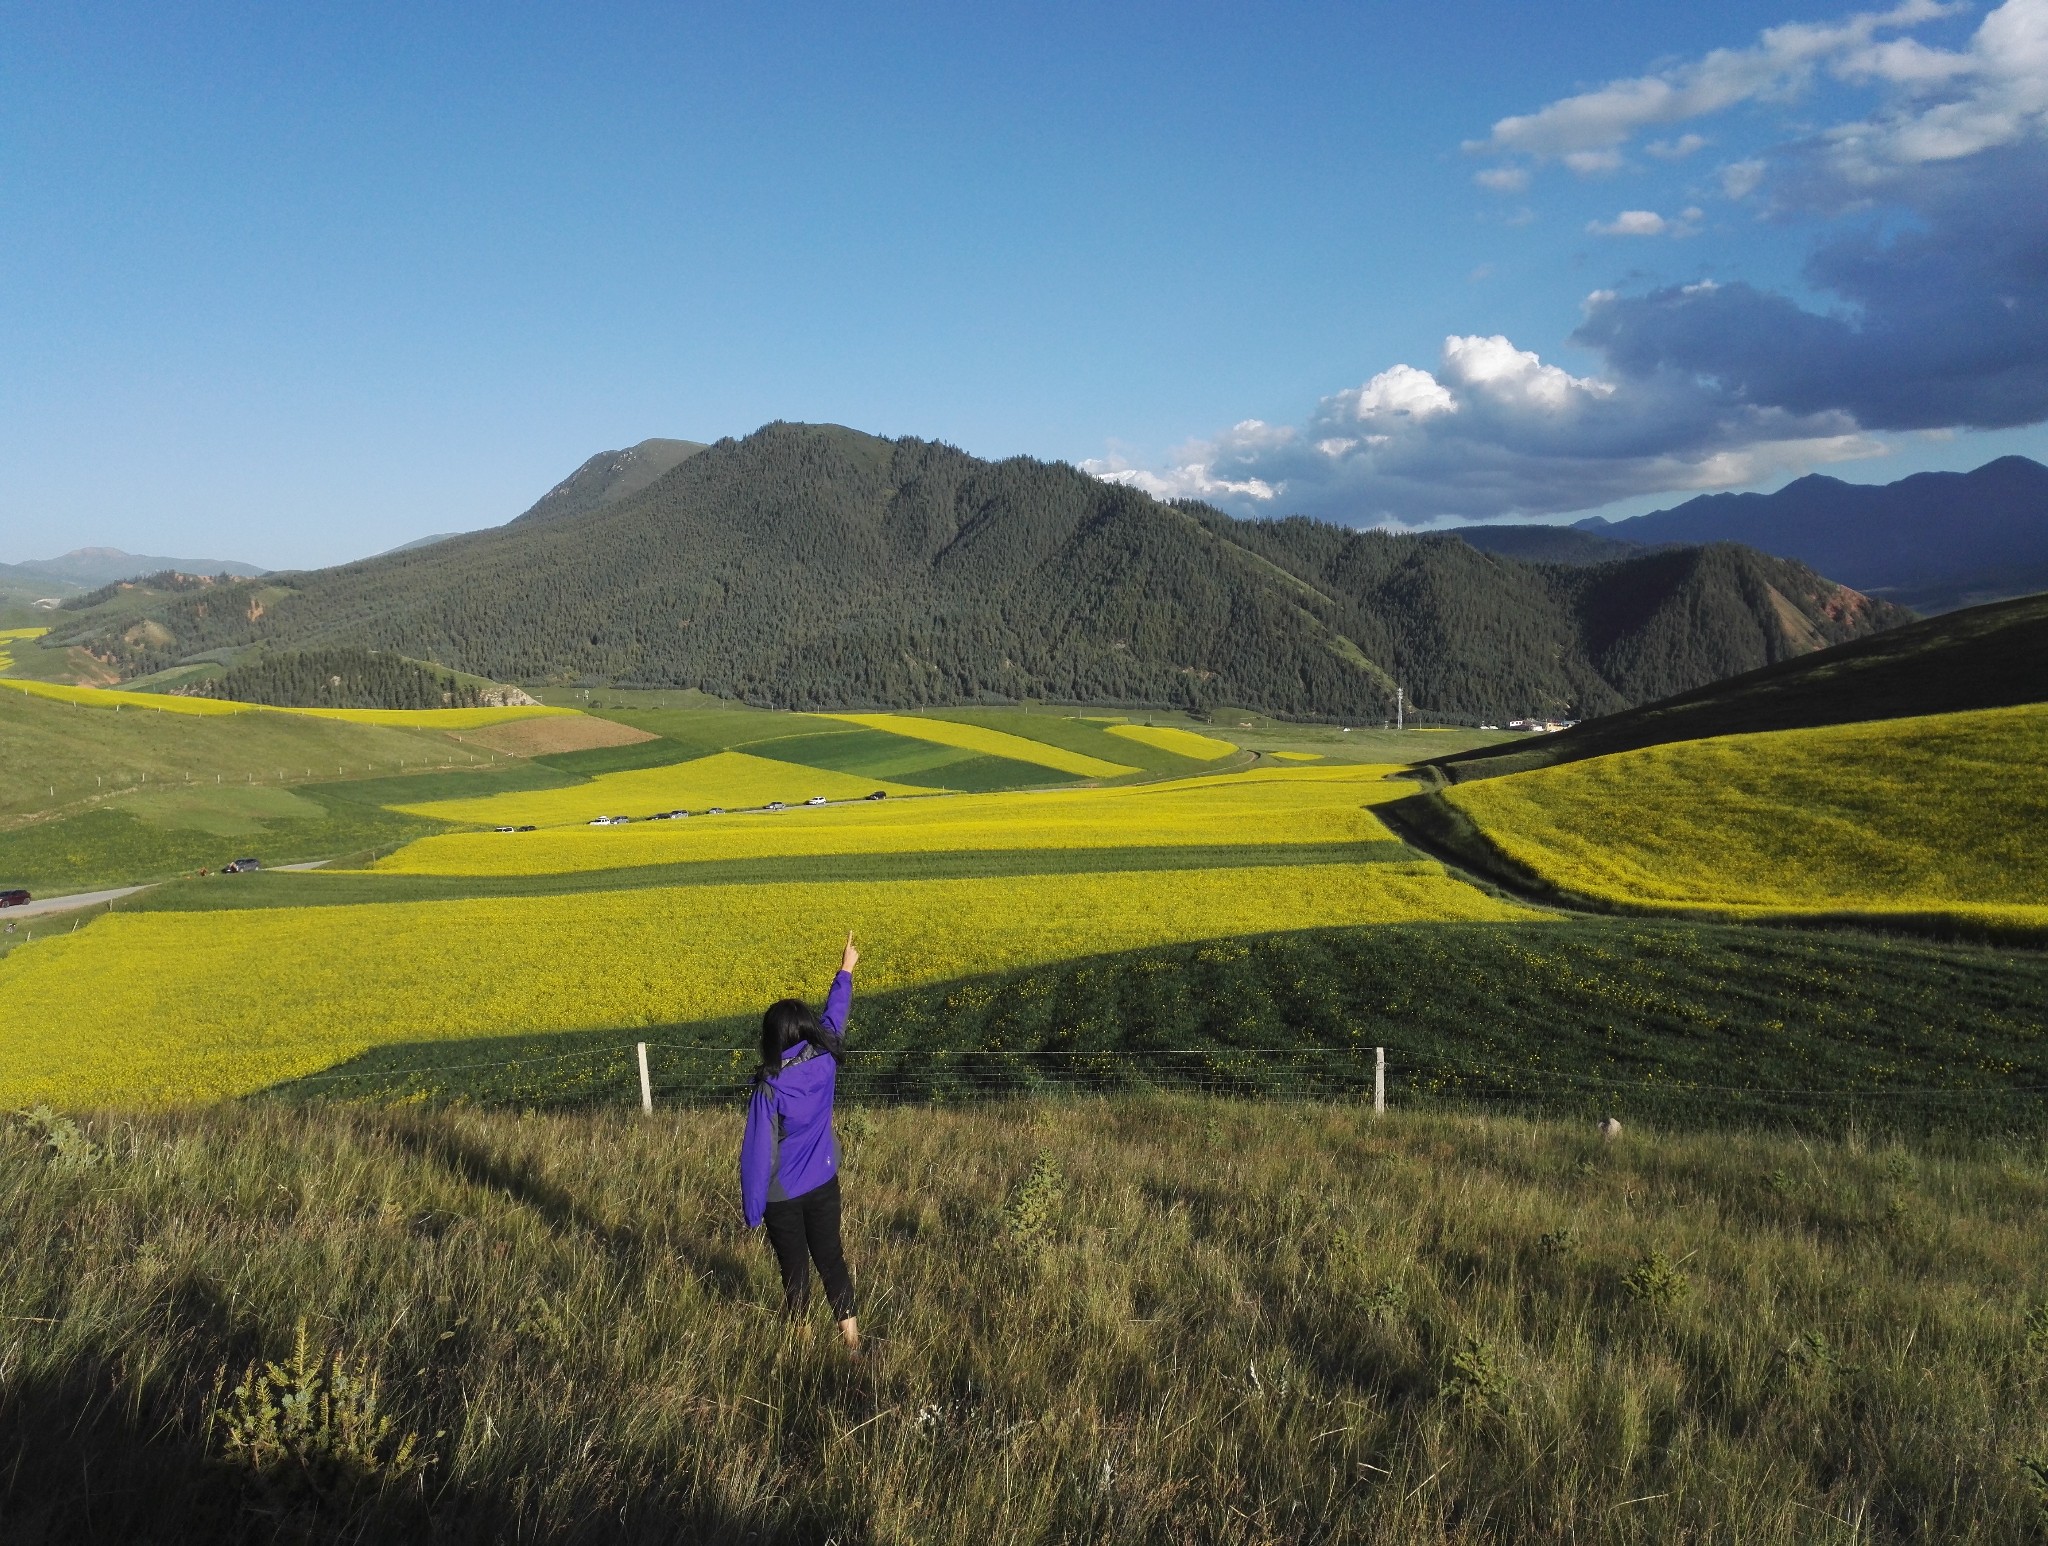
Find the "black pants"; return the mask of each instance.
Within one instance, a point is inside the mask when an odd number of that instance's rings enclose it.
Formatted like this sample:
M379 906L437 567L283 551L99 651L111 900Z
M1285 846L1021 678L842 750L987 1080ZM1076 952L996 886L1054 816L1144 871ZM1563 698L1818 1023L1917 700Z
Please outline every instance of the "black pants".
M854 1287L841 1245L841 1197L837 1176L830 1181L793 1199L767 1203L764 1228L779 1265L785 1293L785 1313L798 1315L808 1307L811 1286L810 1265L815 1262L836 1320L850 1319L855 1313Z

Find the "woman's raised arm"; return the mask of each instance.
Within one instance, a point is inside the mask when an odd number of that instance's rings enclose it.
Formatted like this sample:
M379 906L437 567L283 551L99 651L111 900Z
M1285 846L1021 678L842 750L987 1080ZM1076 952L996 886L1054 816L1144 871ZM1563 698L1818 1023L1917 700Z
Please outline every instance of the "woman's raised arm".
M852 991L852 973L860 955L854 943L853 936L849 933L838 973L835 977L818 1021L822 1028L835 1035L843 1033L849 1011Z

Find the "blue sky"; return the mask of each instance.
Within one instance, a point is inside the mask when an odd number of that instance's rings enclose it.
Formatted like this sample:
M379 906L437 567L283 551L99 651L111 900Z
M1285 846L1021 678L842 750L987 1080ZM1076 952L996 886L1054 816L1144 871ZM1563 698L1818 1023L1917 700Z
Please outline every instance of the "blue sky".
M1308 512L1365 525L1647 509L1709 487L1769 487L1814 467L1870 482L2014 451L2048 457L2041 152L2048 0L1966 10L1916 0L1886 13L1778 5L820 6L0 6L0 562L91 544L284 566L330 562L513 516L590 453L657 434L712 439L787 417L944 439L982 455L1040 454L1250 513Z

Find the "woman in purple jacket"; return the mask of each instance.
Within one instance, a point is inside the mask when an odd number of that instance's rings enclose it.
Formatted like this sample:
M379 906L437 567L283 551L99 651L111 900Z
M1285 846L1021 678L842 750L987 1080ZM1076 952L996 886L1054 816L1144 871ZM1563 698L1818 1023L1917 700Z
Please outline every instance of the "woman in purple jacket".
M849 933L841 964L820 1014L796 998L778 1001L763 1014L760 1069L756 1072L740 1157L742 1202L749 1229L764 1223L782 1275L787 1316L800 1316L809 1306L811 1262L815 1262L848 1351L860 1351L852 1280L842 1252L838 1155L832 1128L832 1109L858 952Z

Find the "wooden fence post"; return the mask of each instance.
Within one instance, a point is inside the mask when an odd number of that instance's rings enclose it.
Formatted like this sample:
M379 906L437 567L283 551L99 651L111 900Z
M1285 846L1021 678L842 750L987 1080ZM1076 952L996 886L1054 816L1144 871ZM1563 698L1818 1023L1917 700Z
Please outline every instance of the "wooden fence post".
M643 1113L651 1114L653 1109L649 1068L646 1042L639 1042L637 1046L638 1067L642 1107Z
M1385 1112L1385 1081L1386 1067L1385 1048L1381 1046L1375 1048L1376 1056L1374 1094L1374 1110L1376 1116Z

